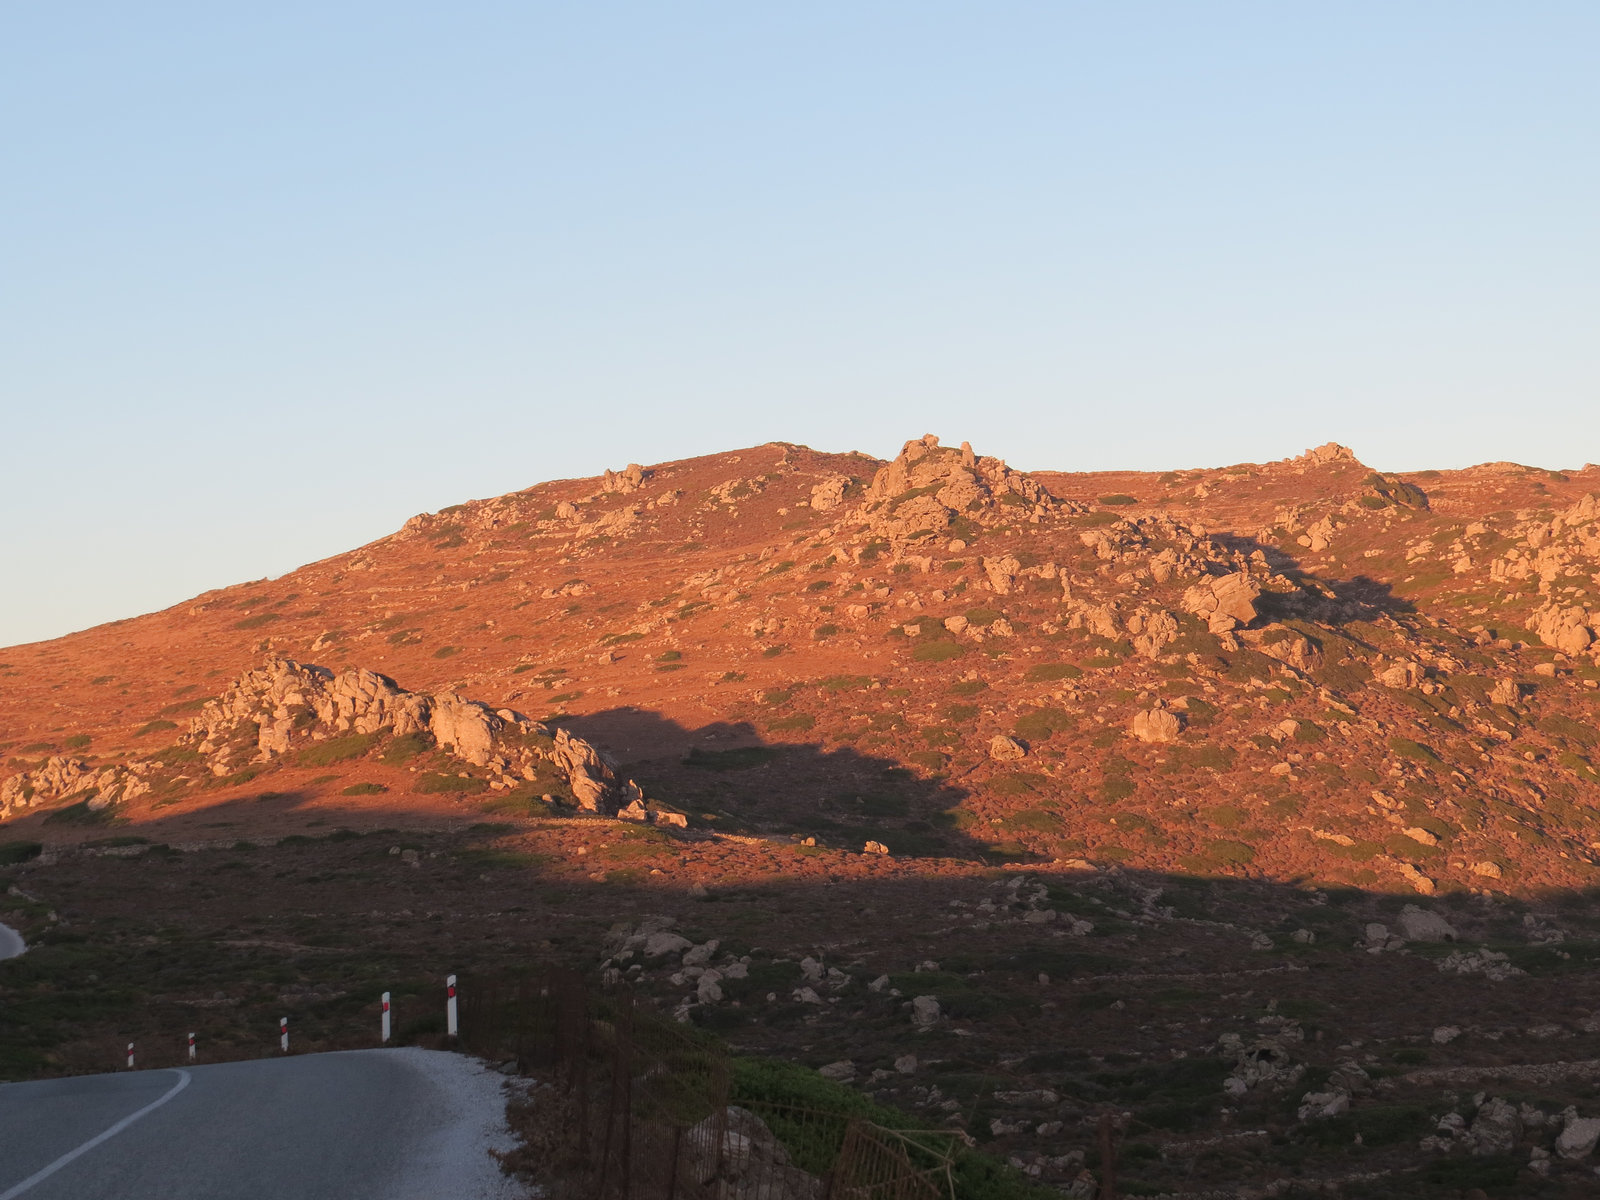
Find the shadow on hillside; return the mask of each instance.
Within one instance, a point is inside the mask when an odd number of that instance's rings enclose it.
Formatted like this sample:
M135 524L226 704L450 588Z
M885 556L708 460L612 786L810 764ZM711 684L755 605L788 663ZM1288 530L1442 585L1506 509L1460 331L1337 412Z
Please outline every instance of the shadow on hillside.
M815 838L819 844L858 851L869 841L883 843L896 857L937 855L1003 861L1007 856L963 831L959 805L970 793L941 770L919 764L915 768L893 755L867 753L850 746L765 740L750 722L715 722L692 730L654 711L627 707L564 719L562 723L618 760L624 773L638 781L648 797L682 809L708 827L727 832ZM808 715L786 711L773 722L805 721Z
M896 857L942 857L1000 863L1039 859L1015 842L998 844L972 835L972 815L959 807L971 792L946 773L948 757L930 750L922 763L910 764L890 750L874 754L848 746L773 741L763 737L750 722L715 722L691 729L653 710L624 707L557 719L561 725L596 745L655 802L690 815L692 834L706 831L767 837L859 853L872 841ZM517 816L548 816L543 804L490 791L426 797L427 806L408 804L409 792L386 792L355 801L337 795L343 780L305 781L291 763L287 779L270 770L253 780L250 792L217 798L202 788L148 816L124 819L113 810L90 815L81 804L34 813L1 829L0 839L34 839L53 844L99 844L111 852L130 839L193 845L262 838L264 829L293 837L343 826L363 831L385 826L453 831ZM773 722L811 723L811 715L787 706L774 711ZM556 815L587 816L575 809L558 807Z
M874 876L860 855L766 859L766 876L724 856L696 857L690 847L584 826L587 878L548 857L511 850L502 826L406 834L331 832L260 847L0 867L0 884L15 881L44 903L14 916L35 950L0 967L0 982L38 1023L28 1047L71 1039L77 1048L58 1061L0 1054L0 1077L104 1069L127 1040L139 1040L149 1067L181 1054L183 1031L199 1029L203 1046L220 1057L254 1057L275 1043L278 1018L289 1016L300 1052L372 1044L379 994L393 988L408 1038L438 1033L432 988L448 974L495 976L547 962L593 972L607 956L607 929L664 914L693 940L720 939L723 954L754 953L759 969L746 981L726 981L727 1003L697 1010L694 1021L754 1046L819 1064L845 1058L885 1067L909 1046L925 1057L960 1057L983 1073L1048 1075L1092 1053L1164 1061L1275 1011L1307 1022L1306 1059L1332 1061L1348 1039L1399 1039L1381 1051L1425 1045L1424 1055L1392 1060L1413 1065L1594 1057L1595 1037L1579 1043L1600 958L1590 893L1557 891L1522 901L1457 894L1426 898L1294 881L1192 876L1106 864L1100 869L949 870ZM1399 930L1403 908L1416 903L1445 917L1458 940L1409 943L1404 952L1367 953L1371 921ZM849 971L854 981L838 990L846 1019L818 1024L819 1007L792 999L803 954ZM1440 958L1466 944L1492 944L1524 975L1503 986L1437 969ZM936 993L945 1014L938 1032L918 1034L899 999L861 987L882 972L907 995ZM1494 1033L1447 1049L1429 1046L1429 1031L1442 1024ZM648 988L674 1004L685 995L654 962ZM1565 926L1565 943L1537 945L1523 918L1532 911L1538 928ZM1170 1037L1167 1022L1199 1020L1213 1030ZM158 819L140 829L152 841L182 842ZM414 866L389 852L400 841L420 851ZM1207 1114L1222 1102L1218 1077L1209 1083ZM220 993L236 998L219 1007L193 1002ZM45 903L60 910L59 929L42 916ZM436 1022L410 1024L425 1006ZM159 993L130 1009L130 994ZM1074 933L1068 916L1093 924Z
M1383 616L1405 615L1417 612L1414 604L1395 593L1392 585L1365 575L1356 575L1347 579L1330 578L1305 569L1297 558L1278 547L1244 535L1217 533L1212 538L1229 549L1248 556L1259 551L1273 571L1306 586L1324 589L1331 595L1318 595L1314 590L1287 597L1265 594L1258 605L1267 618L1301 617L1336 626Z

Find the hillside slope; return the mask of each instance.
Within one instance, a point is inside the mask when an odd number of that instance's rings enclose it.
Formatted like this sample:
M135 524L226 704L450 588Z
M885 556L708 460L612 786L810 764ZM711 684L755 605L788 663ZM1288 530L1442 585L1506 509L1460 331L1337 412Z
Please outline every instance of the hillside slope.
M780 444L545 485L412 518L395 535L282 577L210 592L182 606L0 654L5 820L30 824L136 763L154 786L119 797L118 818L170 817L259 794L265 772L338 762L338 769L292 776L313 805L361 783L388 790L376 808L460 806L466 793L428 794L387 747L397 727L380 719L344 757L305 749L346 729L288 725L188 770L210 699L268 659L375 673L391 686L475 701L597 746L617 778L637 781L649 808L684 813L695 827L915 856L1044 861L1078 857L1163 870L1325 880L1428 894L1442 888L1524 889L1595 882L1600 821L1595 820L1600 542L1600 469L1564 474L1504 464L1396 477L1377 474L1331 444L1288 461L1161 474L1026 474L927 436L889 462ZM543 813L551 802L611 812L631 801L618 786L596 803L553 776L531 791L520 772L463 760L466 773Z

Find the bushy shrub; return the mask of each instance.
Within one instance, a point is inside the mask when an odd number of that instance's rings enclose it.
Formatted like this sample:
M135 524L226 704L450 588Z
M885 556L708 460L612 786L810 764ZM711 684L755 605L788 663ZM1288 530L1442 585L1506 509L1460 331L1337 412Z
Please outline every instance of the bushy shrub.
M1060 708L1046 707L1032 711L1019 718L1014 725L1014 731L1017 736L1029 741L1038 741L1045 740L1057 733L1070 730L1076 725L1072 716Z
M743 770L767 764L778 756L778 750L769 747L752 746L717 750L707 750L692 748L684 760L686 765L706 770L719 771Z
M1025 682L1047 682L1080 678L1083 674L1082 669L1070 662L1038 663L1029 669L1024 677Z
M914 648L912 656L915 661L924 662L944 662L953 660L962 656L964 649L960 644L950 640L935 640L920 644Z
M378 740L378 735L354 733L307 746L300 751L297 757L301 766L325 766L360 756L368 752Z
M431 748L432 742L429 736L420 732L408 734L394 738L382 757L384 763L392 765L402 763Z
M1393 737L1388 743L1390 749L1396 756L1422 765L1433 766L1440 765L1441 760L1435 751L1423 744L1403 737Z

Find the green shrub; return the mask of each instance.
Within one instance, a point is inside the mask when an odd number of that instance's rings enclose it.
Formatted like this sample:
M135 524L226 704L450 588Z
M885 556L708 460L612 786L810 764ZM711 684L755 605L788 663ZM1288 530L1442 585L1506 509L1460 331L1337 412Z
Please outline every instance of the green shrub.
M444 645L435 650L433 657L440 659L450 657L460 652L460 648L452 645Z
M657 656L656 661L662 663L676 662L682 659L683 656L680 650L668 650Z
M1004 614L993 609L979 607L967 610L964 616L970 625L981 627L986 627L1003 618Z
M29 841L9 841L0 843L0 865L13 865L32 860L42 853L43 847L41 843Z
M270 623L275 622L281 619L281 615L274 612L266 612L241 619L233 624L233 628L237 630L250 630L260 628Z
M1436 752L1424 744L1401 737L1393 737L1388 743L1390 749L1396 756L1422 765L1433 766L1441 765L1441 761Z
M770 722L767 727L771 731L775 732L798 731L806 731L812 729L815 724L815 719L812 715L804 713L799 713Z
M769 747L752 746L718 750L704 750L692 747L684 760L685 765L720 772L747 769L763 765L778 757L778 750Z
M423 733L415 732L394 738L381 758L382 762L392 765L403 763L413 757L430 749L432 745L431 737Z
M825 640L835 636L840 632L840 628L837 624L831 623L826 623L815 628L812 635L814 640Z
M1099 497L1099 504L1109 507L1135 505L1139 501L1134 497L1127 494L1113 494Z
M1046 707L1029 712L1018 719L1014 726L1014 731L1017 736L1030 741L1039 741L1046 740L1057 733L1071 730L1076 726L1072 716L1060 708Z
M1387 838L1384 844L1385 850L1394 857L1402 859L1430 859L1442 857L1444 853L1440 848L1416 841L1406 835L1398 833Z
M1310 721L1301 721L1298 725L1294 737L1297 742L1308 743L1314 743L1322 741L1326 738L1326 732L1320 725Z
M116 819L116 804L96 811L89 809L89 802L92 797L92 791L85 799L48 813L43 819L45 824L100 825L114 823Z
M1129 776L1118 774L1106 776L1101 789L1103 798L1108 801L1113 802L1131 797L1136 791L1135 785Z
M133 736L142 737L154 732L170 730L178 728L175 722L163 719L157 719L149 722L134 732Z
M326 766L360 756L368 752L378 740L378 735L354 733L307 746L300 751L297 757L299 764L305 766Z
M358 796L382 794L389 790L384 785L370 782L355 783L341 790L341 794L347 796Z
M92 738L86 734L77 734L64 739L62 745L65 750L79 750L87 748L92 743Z
M1061 662L1035 664L1025 674L1024 681L1030 683L1055 681L1080 678L1083 674L1082 669L1074 664Z
M963 655L965 649L955 641L941 639L920 644L913 649L912 659L921 662L944 662L956 659Z
M871 687L872 677L864 675L834 675L819 680L817 685L825 690L833 692L865 690Z
M961 696L971 696L987 689L988 685L983 680L964 680L953 683L948 690L953 694Z

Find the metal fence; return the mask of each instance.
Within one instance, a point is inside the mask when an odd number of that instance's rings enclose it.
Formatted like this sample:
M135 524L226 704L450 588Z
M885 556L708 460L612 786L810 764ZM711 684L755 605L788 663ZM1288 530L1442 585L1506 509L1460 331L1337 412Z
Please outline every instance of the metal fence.
M461 1041L467 1049L486 1056L511 1059L537 1082L511 1113L524 1145L510 1157L510 1166L531 1169L560 1200L953 1200L954 1135L946 1131L902 1131L880 1126L848 1112L785 1105L736 1095L726 1055L636 1004L630 992L597 993L576 973L552 972L535 978L464 980L461 992Z

